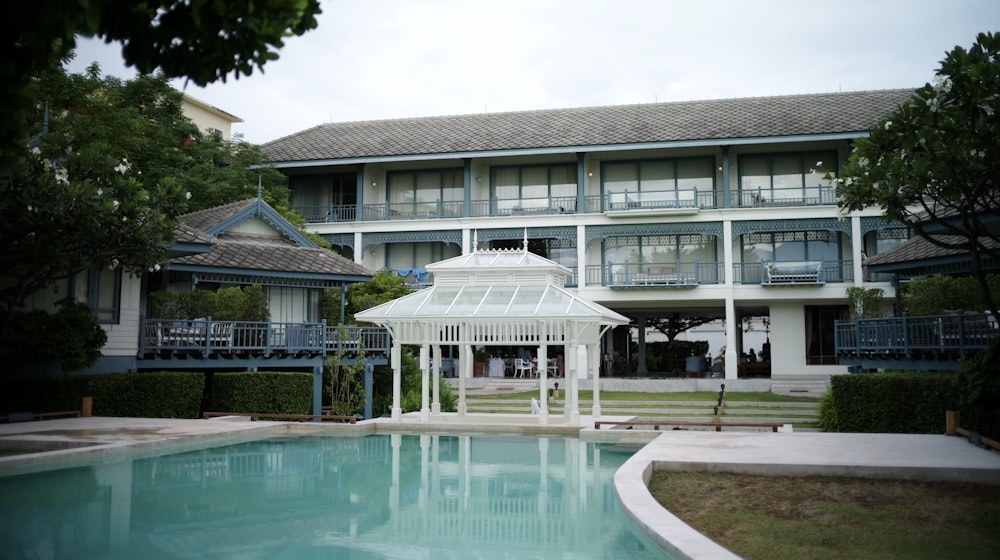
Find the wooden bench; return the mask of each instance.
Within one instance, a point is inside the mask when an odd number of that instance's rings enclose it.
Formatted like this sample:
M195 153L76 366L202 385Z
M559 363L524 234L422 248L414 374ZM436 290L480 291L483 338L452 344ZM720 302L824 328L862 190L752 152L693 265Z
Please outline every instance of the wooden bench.
M776 433L783 423L742 423L704 422L686 422L682 423L663 421L595 421L595 429L600 429L601 425L623 426L652 426L653 431L659 431L660 426L670 426L671 430L684 428L674 428L680 426L715 427L715 431L720 432L723 427L740 427L763 428L771 428Z
M328 414L313 415L311 414L300 414L260 413L217 412L204 412L202 416L204 420L213 417L232 416L249 417L251 422L260 419L283 420L293 420L297 421L316 420L355 424L357 420L355 416L343 416Z

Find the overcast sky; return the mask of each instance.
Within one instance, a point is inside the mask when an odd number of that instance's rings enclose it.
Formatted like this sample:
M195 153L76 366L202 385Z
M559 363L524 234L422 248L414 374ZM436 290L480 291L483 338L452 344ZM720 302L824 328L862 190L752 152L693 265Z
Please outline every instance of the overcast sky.
M916 87L932 80L941 59L956 45L970 48L979 32L1000 31L1000 0L469 0L324 0L318 28L287 40L278 60L267 63L262 72L201 88L174 81L178 89L245 120L232 128L249 142L263 143L327 122L333 122L640 103ZM105 73L128 77L135 74L122 66L119 46L82 40L70 71L81 71L91 62L98 61Z

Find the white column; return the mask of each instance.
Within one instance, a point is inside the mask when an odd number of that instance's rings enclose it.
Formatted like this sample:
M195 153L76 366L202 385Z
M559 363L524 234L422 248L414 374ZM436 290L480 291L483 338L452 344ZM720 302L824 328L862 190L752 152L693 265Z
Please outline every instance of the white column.
M543 343L538 347L537 358L537 367L539 383L539 401L540 407L539 420L539 424L547 424L548 414L547 385L547 344ZM547 335L545 326L540 327L541 337L544 341Z
M473 358L471 345L466 344L460 345L459 372L459 397L457 411L459 415L465 415L467 411L466 394L466 378L472 376L472 362Z
M435 415L439 415L441 411L440 404L440 379L442 367L442 354L440 344L434 344L432 348L433 363L432 370L433 375L432 379L433 387L432 393L433 397L431 407L431 413Z
M570 382L572 387L573 399L573 406L569 418L569 422L573 425L578 425L580 421L579 400L579 380L586 377L586 371L588 364L586 347L582 345L574 345L572 350L575 360L575 374Z
M737 330L740 326L740 322L736 313L734 296L731 290L726 296L725 304L726 318L726 340L725 367L725 379L736 379L738 376L739 354L739 350L736 346L739 339L737 334Z
M728 380L737 378L739 359L739 350L736 346L737 337L736 330L739 326L735 308L734 293L734 242L731 220L723 220L724 275L727 289L725 302L726 352L724 356L725 364L725 376Z
M854 273L854 286L861 287L864 281L864 273L861 258L861 252L864 248L864 244L863 235L861 231L861 218L856 215L851 217L851 235L852 257Z
M599 344L595 343L586 346L589 368L593 373L592 384L593 398L592 415L594 420L599 419L601 415L600 394L600 390L599 386L600 380L600 359Z
M577 250L577 266L578 288L584 288L586 285L586 266L587 262L586 257L586 245L585 226L581 224L577 226L576 236L577 240L576 244Z
M401 408L401 346L398 342L394 341L391 350L390 360L393 373L392 389L393 393L393 401L391 414L391 418L400 422L402 413Z
M425 343L421 345L419 352L419 363L421 374L421 403L420 418L421 422L427 422L429 419L430 408L429 407L429 381L430 373L429 346Z

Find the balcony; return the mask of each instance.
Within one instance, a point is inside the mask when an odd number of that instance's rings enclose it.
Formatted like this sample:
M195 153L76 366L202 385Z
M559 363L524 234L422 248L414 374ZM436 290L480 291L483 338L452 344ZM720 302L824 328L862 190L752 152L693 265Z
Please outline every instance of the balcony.
M1000 336L1000 326L991 314L958 312L951 314L912 317L905 315L898 317L863 319L850 323L835 323L835 348L840 364L855 366L867 369L888 368L901 368L931 370L953 370L957 368L959 360L969 357L988 345L994 337Z
M678 191L645 191L609 193L601 195L586 195L581 209L576 196L509 199L482 199L470 201L469 217L530 216L587 213L605 213L612 217L643 213L668 212L672 213L719 208L723 200L722 193L714 190L702 191L691 189ZM810 187L806 188L760 188L732 193L731 206L745 208L836 205L837 192L833 187ZM361 220L369 221L418 220L456 218L464 217L465 201L436 201L432 202L387 202L363 204ZM357 205L336 205L294 206L293 208L309 223L358 222Z
M779 188L768 188L760 187L741 190L738 195L738 207L778 207L801 206L836 205L838 194L835 187L818 185L809 187Z
M356 221L357 205L322 205L318 206L297 206L292 208L298 213L309 223L351 222Z
M254 322L248 321L215 321L211 317L191 320L157 319L142 319L139 356L182 359L203 358L294 356L298 357L336 355L356 357L363 349L365 355L387 355L389 350L389 334L387 328L347 325L329 326L325 323Z
M675 261L673 262L619 263L610 262L602 265L587 265L586 270L587 285L599 285L615 289L692 288L702 284L717 284L721 282L722 265L717 262Z

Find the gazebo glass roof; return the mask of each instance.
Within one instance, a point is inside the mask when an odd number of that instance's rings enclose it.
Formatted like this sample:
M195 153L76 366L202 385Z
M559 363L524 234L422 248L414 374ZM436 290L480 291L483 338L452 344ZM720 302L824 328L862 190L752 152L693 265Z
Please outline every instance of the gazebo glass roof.
M459 319L464 318L508 318L515 319L534 318L561 319L586 318L614 324L628 324L627 318L602 306L583 299L555 285L536 285L520 286L497 285L493 286L437 286L416 292L357 314L358 319L380 323L380 319L433 318Z

